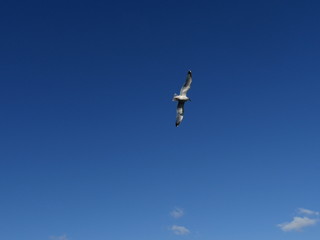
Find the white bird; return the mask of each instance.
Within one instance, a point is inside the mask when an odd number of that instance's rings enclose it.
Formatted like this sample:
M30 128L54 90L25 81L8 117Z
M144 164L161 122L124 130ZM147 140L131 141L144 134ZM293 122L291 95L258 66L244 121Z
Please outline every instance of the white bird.
M178 101L177 109L176 122L176 128L181 123L184 115L184 103L187 101L191 101L191 99L186 96L187 93L191 86L192 79L192 75L191 71L188 71L186 81L184 85L182 87L180 91L180 95L174 94L172 101Z

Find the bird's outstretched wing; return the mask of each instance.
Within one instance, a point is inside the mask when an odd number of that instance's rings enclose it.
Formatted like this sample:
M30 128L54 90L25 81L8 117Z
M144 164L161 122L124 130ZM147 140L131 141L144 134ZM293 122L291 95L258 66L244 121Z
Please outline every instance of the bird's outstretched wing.
M188 90L190 89L192 80L192 75L191 71L188 71L186 81L182 88L181 87L180 94L182 96L186 96Z
M184 111L184 101L179 101L177 107L176 122L176 127L180 125L179 124L182 122Z

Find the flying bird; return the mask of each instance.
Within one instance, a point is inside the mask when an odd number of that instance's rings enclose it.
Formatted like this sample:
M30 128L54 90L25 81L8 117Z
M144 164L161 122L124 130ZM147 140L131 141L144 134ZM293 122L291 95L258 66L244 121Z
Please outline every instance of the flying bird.
M178 103L177 107L176 122L176 127L178 127L182 121L184 114L184 105L186 101L190 101L192 100L188 97L186 95L191 86L192 79L192 75L191 71L188 71L187 75L186 80L180 91L180 95L174 94L172 101L177 101Z

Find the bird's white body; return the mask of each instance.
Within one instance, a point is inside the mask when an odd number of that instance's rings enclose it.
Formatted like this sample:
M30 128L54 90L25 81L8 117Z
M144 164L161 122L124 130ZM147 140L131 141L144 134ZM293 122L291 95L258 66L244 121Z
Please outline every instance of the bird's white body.
M173 100L174 101L187 101L190 99L186 96L178 95L174 95Z

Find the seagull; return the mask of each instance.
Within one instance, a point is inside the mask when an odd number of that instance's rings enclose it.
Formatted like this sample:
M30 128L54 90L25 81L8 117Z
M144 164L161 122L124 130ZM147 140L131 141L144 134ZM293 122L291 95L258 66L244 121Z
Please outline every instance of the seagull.
M176 127L178 127L182 121L184 113L184 104L186 101L190 101L192 100L188 97L186 95L191 86L192 79L192 75L191 71L188 71L186 79L186 81L182 87L180 91L180 95L174 94L172 101L177 101L178 103L177 108L176 123Z

